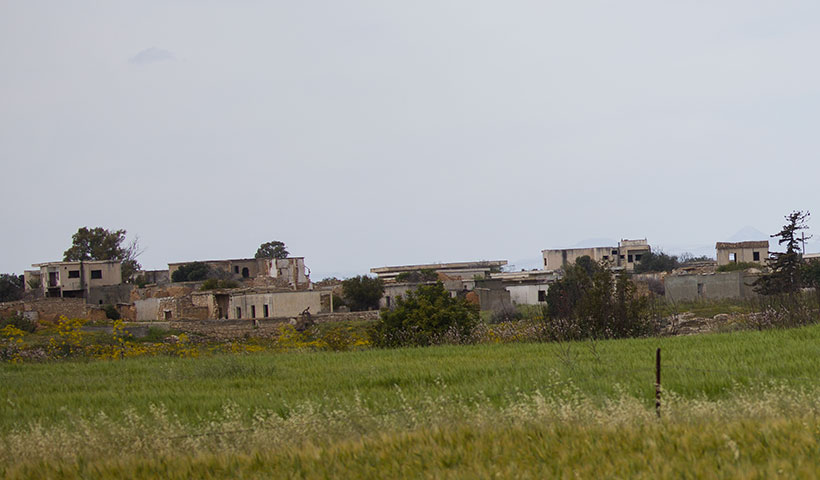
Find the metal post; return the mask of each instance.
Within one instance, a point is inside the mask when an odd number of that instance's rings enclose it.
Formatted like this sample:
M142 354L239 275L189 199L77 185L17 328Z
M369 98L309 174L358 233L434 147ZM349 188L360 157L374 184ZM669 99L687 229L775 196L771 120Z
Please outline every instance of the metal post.
M661 399L661 349L657 347L656 353L656 357L655 368L656 372L655 387L655 401L656 413L658 417L660 417Z

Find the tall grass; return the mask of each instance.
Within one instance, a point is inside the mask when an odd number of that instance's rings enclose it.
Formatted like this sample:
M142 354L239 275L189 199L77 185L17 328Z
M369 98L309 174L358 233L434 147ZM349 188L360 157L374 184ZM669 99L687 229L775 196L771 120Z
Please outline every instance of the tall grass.
M160 357L105 361L78 361L0 366L0 477L237 477L304 476L308 477L479 476L554 476L591 475L596 467L612 476L686 475L690 471L730 476L783 471L793 476L817 467L816 448L820 427L816 416L820 398L820 325L795 329L737 332L728 334L551 344L509 344L435 347L329 353L219 355L197 359ZM664 400L662 421L654 418L654 351L662 348Z

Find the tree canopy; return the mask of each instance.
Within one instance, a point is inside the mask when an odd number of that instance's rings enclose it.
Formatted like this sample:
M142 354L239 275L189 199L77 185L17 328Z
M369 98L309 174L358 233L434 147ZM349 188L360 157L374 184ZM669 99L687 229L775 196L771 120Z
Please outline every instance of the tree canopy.
M18 300L23 297L24 288L22 275L6 274L0 274L0 302L6 302Z
M802 254L799 245L800 240L797 235L802 230L808 230L807 222L810 212L794 211L785 217L787 222L778 233L771 236L779 239L778 244L786 246L786 252L772 252L769 265L772 271L768 274L762 276L753 283L757 292L765 295L786 294L797 292L803 286L804 276L801 272L803 267Z
M280 241L272 241L261 244L256 253L254 258L282 259L287 258L289 254L284 243Z
M212 277L212 269L207 264L200 262L194 262L182 265L178 269L174 271L171 278L173 282L200 281L205 280Z
M127 230L123 229L112 231L99 227L94 228L82 227L72 236L72 246L64 252L64 261L109 260L119 260L122 264L122 279L126 282L141 266L136 259L142 253L138 244L138 238L134 239L128 246L123 246Z
M361 275L347 279L342 282L342 290L345 303L354 311L360 311L378 308L380 299L384 291L382 279Z
M563 278L551 285L547 293L547 312L550 319L555 325L554 331L560 336L559 340L571 340L590 337L597 338L614 338L638 336L649 332L651 328L648 315L646 298L637 296L635 286L624 272L616 277L609 268L595 263L587 256L579 258L574 265L567 267Z
M435 342L446 334L452 334L462 337L468 337L479 320L478 306L460 297L452 297L446 290L441 282L428 285L422 285L404 295L397 298L395 309L381 311L380 319L374 328L374 341L378 346L391 347L410 345L426 346Z

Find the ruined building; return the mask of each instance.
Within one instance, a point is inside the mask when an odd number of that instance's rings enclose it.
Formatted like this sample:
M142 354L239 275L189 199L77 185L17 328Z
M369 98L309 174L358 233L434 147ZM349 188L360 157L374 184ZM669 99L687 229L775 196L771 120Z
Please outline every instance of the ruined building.
M580 257L589 256L594 262L608 262L611 267L621 267L628 271L632 271L635 265L641 261L643 255L651 252L651 248L646 239L629 240L623 238L616 247L598 247L542 250L544 270L556 270L572 264Z
M732 263L756 263L764 266L769 256L769 243L766 239L762 241L724 242L716 242L717 265L720 266Z

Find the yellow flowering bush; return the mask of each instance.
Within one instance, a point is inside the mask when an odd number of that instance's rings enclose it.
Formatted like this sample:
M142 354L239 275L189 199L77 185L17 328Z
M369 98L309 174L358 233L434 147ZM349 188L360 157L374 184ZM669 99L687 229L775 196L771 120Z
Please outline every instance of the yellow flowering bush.
M57 338L51 337L49 343L49 352L53 357L69 356L82 352L82 341L85 334L81 330L82 326L87 322L83 319L70 319L65 316L60 316L57 324L55 328L57 334Z
M3 338L3 343L0 349L0 359L8 361L12 363L22 363L22 357L20 354L23 343L24 331L10 324L4 327L0 332L0 334Z

